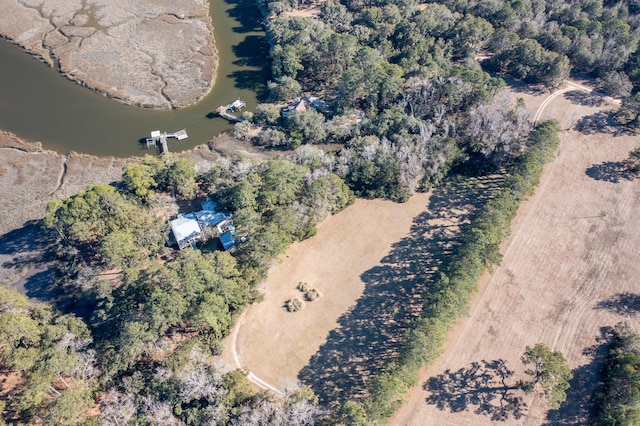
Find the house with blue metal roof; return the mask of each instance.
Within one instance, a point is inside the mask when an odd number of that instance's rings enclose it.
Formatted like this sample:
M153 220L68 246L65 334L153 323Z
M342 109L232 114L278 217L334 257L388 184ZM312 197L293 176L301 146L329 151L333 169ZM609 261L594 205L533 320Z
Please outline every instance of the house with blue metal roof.
M196 217L193 213L191 213L184 215L178 215L178 217L170 222L171 229L173 237L181 250L187 247L194 246L196 242L202 238L202 230Z
M215 229L224 249L229 251L235 244L235 229L230 215L223 212L217 211L215 203L208 198L202 205L202 210L197 212L180 215L175 219L170 222L173 238L181 251L186 247L194 247L196 242L203 238L205 230L210 227Z

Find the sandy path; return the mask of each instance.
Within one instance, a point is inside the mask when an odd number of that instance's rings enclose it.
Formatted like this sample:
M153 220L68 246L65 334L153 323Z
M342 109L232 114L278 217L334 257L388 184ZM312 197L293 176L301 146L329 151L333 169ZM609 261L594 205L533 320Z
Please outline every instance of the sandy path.
M393 425L451 425L514 424L587 424L589 395L597 378L598 360L604 348L600 339L604 328L626 319L637 319L640 306L640 266L637 255L640 244L640 181L623 178L616 167L608 167L626 158L629 151L638 144L638 138L601 135L586 136L573 131L562 133L562 143L556 160L547 168L535 196L521 207L511 238L505 245L503 263L482 285L480 293L475 297L470 315L452 330L445 353L423 373L419 385L410 392L407 404L391 419ZM566 404L561 412L548 412L545 402L539 398L504 389L524 377L519 359L526 345L542 342L564 353L575 374ZM569 105L565 99L557 98L542 116L559 118L566 125L567 117L584 114L585 108Z

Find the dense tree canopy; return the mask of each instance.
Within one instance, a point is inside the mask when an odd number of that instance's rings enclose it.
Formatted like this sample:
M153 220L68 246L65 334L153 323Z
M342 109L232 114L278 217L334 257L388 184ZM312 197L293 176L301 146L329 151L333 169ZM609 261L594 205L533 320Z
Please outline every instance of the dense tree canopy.
M632 331L627 324L621 323L614 328L612 341L609 346L606 362L602 370L603 381L601 387L595 394L598 409L594 425L613 425L630 426L640 423L640 336Z

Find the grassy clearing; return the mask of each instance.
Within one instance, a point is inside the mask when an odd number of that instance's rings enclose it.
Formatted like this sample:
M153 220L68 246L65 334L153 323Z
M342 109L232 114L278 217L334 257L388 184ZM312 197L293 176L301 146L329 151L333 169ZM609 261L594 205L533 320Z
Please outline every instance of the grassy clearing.
M574 131L563 132L558 156L546 171L536 195L524 205L516 219L512 236L503 247L503 262L485 282L474 301L470 316L449 334L446 350L422 375L420 383L410 391L407 404L392 418L392 425L484 425L495 424L494 413L508 416L507 424L589 424L590 396L598 380L604 352L603 331L621 320L637 319L640 269L637 260L637 248L640 243L640 187L638 181L621 177L616 168L601 168L603 173L593 173L594 166L622 161L638 141L631 137L602 134L585 135ZM511 405L501 395L501 374L510 370L505 379L508 385L523 378L519 359L526 345L543 342L564 354L574 374L566 403L557 411L550 411L541 398L525 397L522 405ZM558 117L564 129L595 109L571 105L560 99L547 110L544 117ZM484 386L474 386L472 371L487 373ZM450 401L442 405L436 401Z
M492 192L503 180L499 175L480 179L457 179L429 194L417 194L403 205L380 200L358 200L344 211L320 224L317 235L304 242L293 245L278 264L271 269L265 287L265 300L249 309L239 330L236 347L242 365L270 384L282 388L297 380L310 385L324 403L342 402L349 398L361 398L367 395L366 389L372 379L389 360L398 356L407 319L420 313L423 300L421 294L456 243L460 228L467 224L476 208L487 200ZM299 282L319 291L323 297L306 304L302 311L291 314L282 308L285 301L300 296ZM232 359L227 341L227 359Z

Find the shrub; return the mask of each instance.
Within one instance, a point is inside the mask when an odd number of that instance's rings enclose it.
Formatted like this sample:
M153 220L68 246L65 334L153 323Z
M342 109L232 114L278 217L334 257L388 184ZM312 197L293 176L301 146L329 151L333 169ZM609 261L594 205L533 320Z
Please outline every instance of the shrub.
M321 297L321 295L319 291L317 289L311 288L305 292L305 296L308 301L314 301L320 297Z
M309 289L308 283L304 282L299 282L297 289L301 291L302 292L307 292Z
M291 299L286 302L285 305L288 311L291 312L296 312L302 310L304 306L304 302L302 300L295 298L296 299Z

